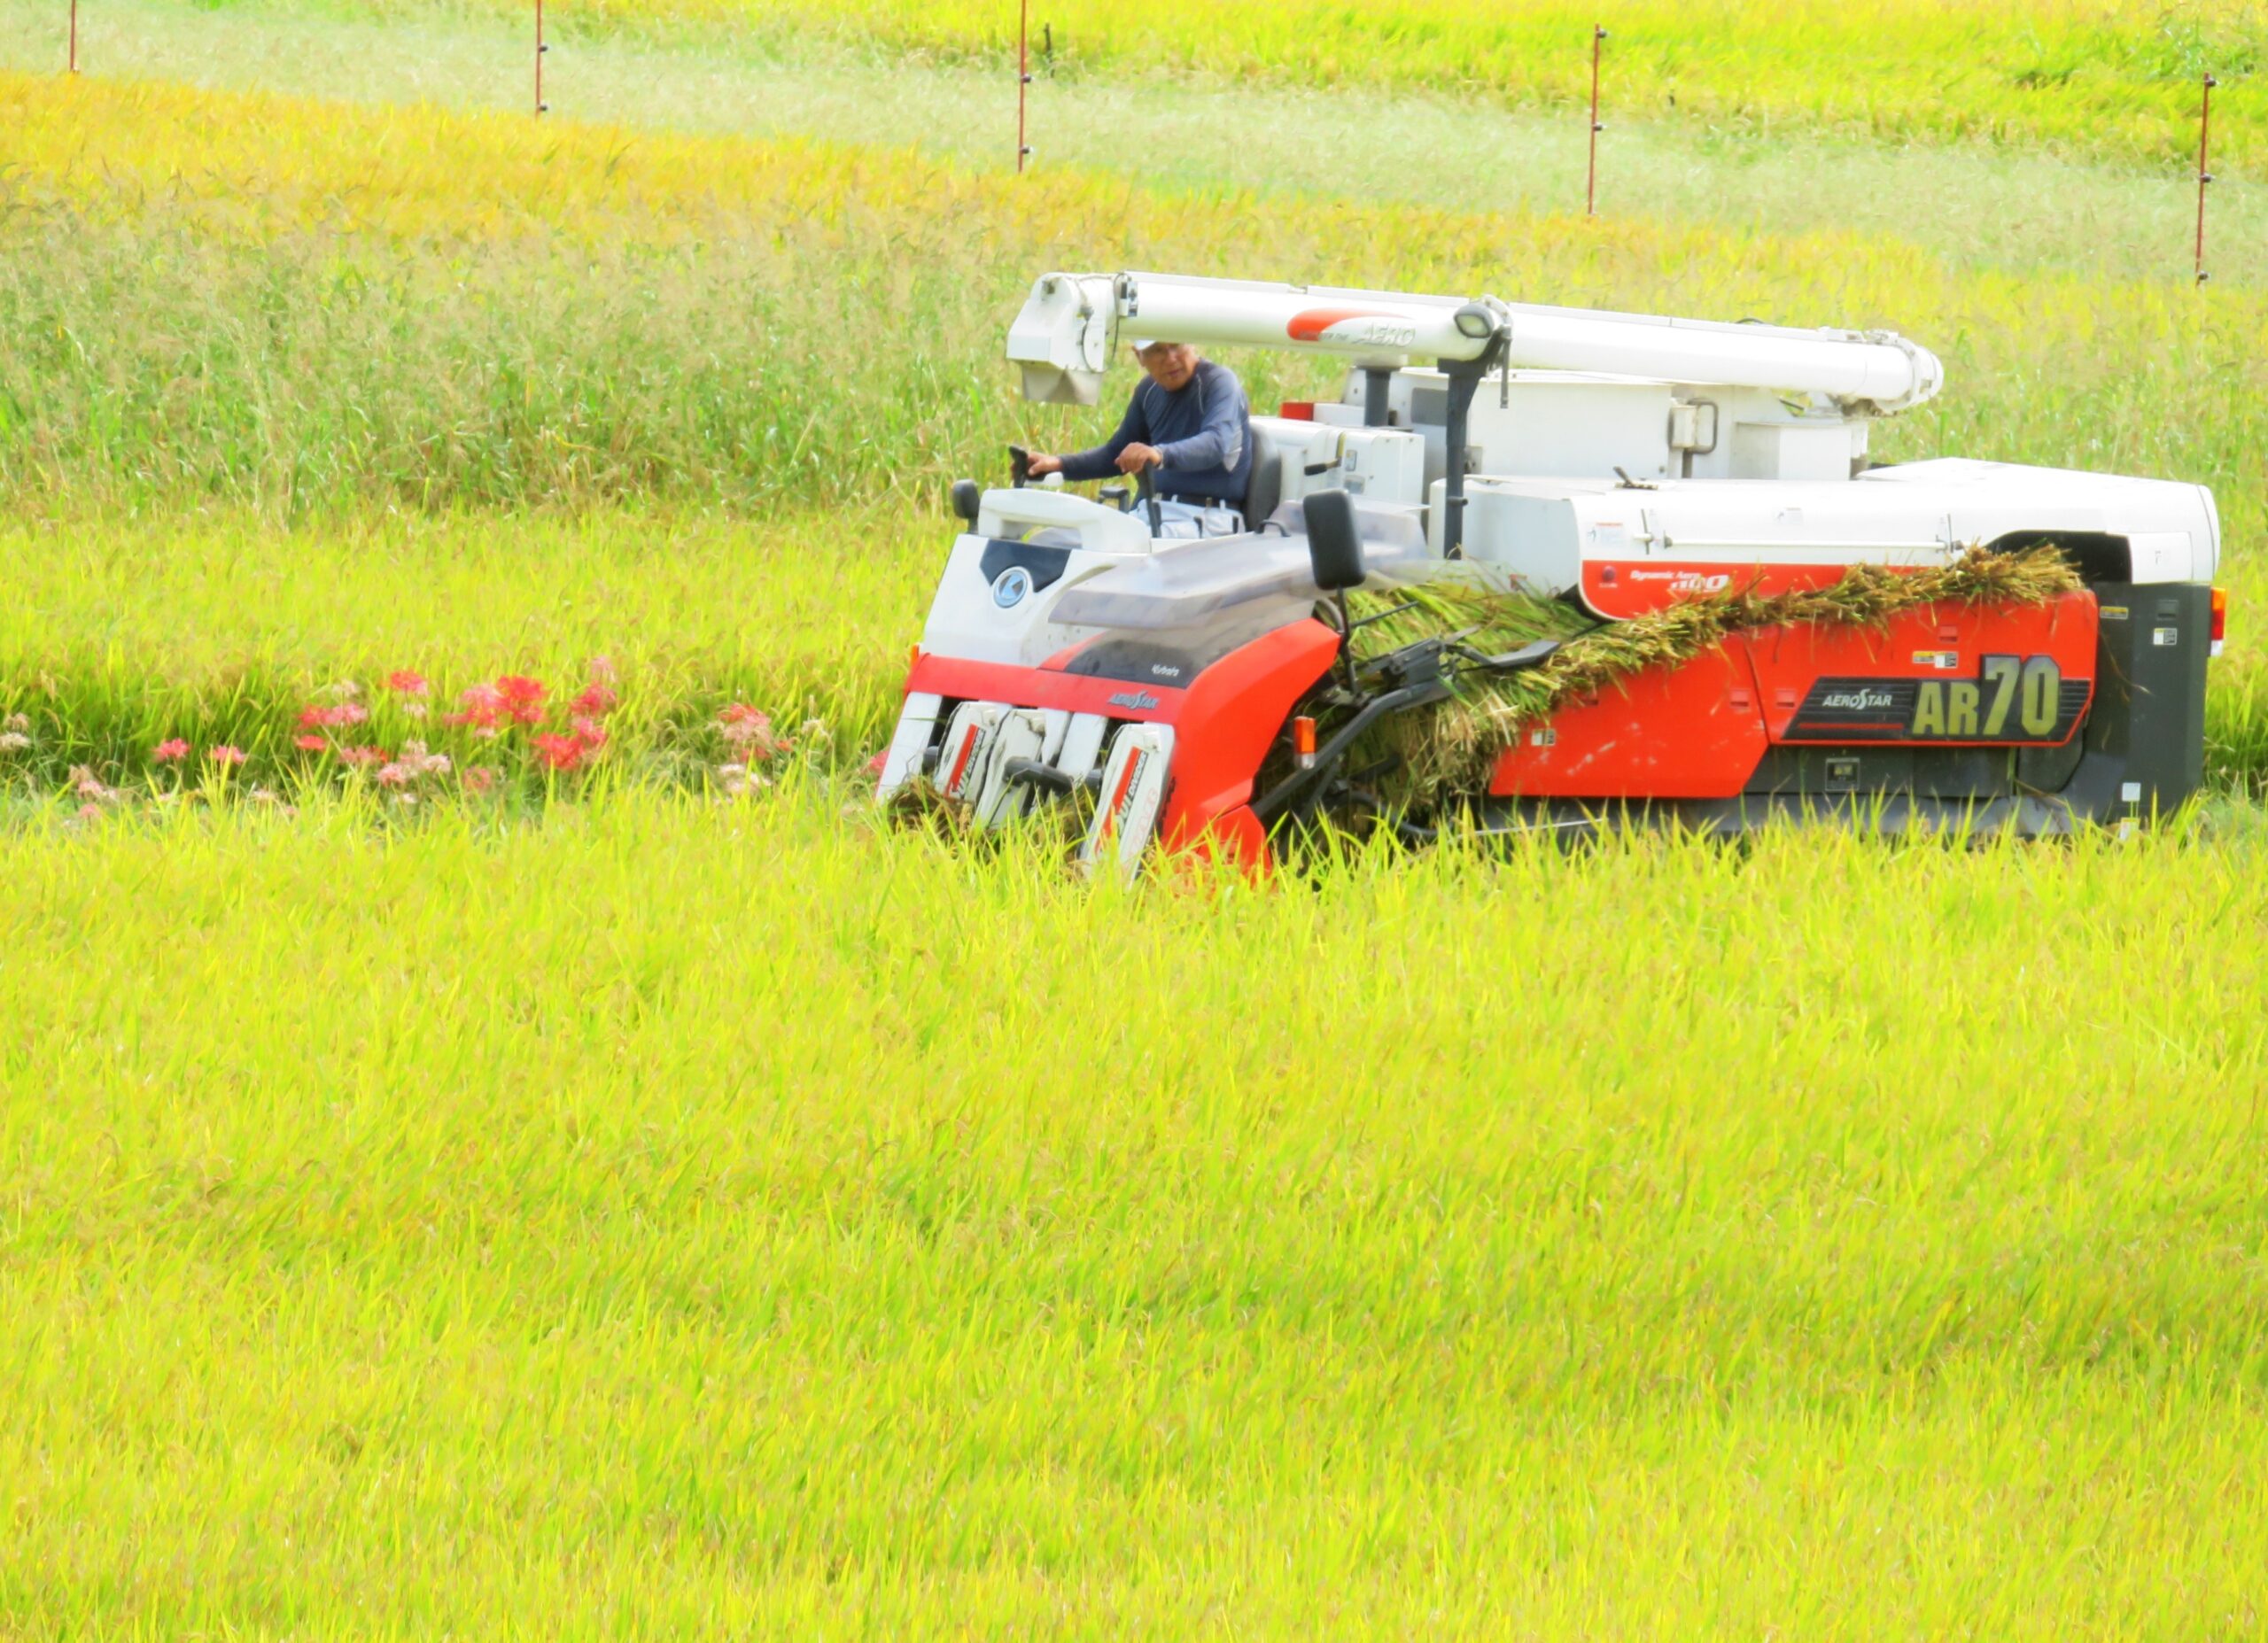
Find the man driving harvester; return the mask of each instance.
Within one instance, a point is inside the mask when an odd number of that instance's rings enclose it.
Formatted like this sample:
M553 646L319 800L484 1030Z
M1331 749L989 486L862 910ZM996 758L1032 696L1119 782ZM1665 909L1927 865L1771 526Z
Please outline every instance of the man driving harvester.
M1133 477L1153 469L1164 535L1198 537L1232 534L1244 529L1240 508L1247 496L1254 456L1247 398L1236 375L1227 368L1202 357L1192 345L1146 339L1133 345L1146 376L1136 387L1122 423L1108 441L1089 450L1068 455L1032 453L1028 470L1036 477L1059 472L1067 482L1106 478L1115 472Z

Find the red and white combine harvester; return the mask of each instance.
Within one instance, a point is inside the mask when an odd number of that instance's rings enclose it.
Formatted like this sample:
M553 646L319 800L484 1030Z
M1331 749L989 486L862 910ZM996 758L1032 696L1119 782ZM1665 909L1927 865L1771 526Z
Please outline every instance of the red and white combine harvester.
M1736 633L1687 663L1645 670L1517 734L1475 790L1387 822L1418 838L1446 821L1486 831L1588 826L1610 814L1740 829L1776 815L1837 816L1893 829L1922 821L2044 833L2170 810L2201 785L2207 655L2219 646L2218 524L2210 492L2194 484L1952 459L1870 466L1871 422L1923 403L1941 384L1938 359L1897 335L1722 323L1420 295L1132 274L1044 275L1008 333L1028 399L1091 405L1122 337L1323 353L1350 362L1342 398L1252 419L1257 453L1242 535L1168 540L1134 498L1094 502L1046 484L953 488L964 527L943 570L880 782L884 797L924 779L990 826L1084 791L1094 798L1084 855L1134 867L1152 843L1263 864L1280 823L1340 814L1357 795L1348 757L1386 716L1433 708L1487 675L1538 665L1550 643L1491 656L1444 639L1367 656L1330 596L1478 573L1615 624L1700 593L1826 586L1856 565L1944 567L1973 548L2060 547L2086 585L2038 604L1921 606L1880 625L1790 625Z

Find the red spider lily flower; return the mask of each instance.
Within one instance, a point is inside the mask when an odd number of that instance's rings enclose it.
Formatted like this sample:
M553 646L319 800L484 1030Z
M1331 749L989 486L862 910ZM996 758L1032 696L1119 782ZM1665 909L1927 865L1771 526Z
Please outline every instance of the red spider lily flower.
M190 744L184 740L176 738L162 741L156 746L151 756L154 761L160 763L171 763L183 760L190 753Z
M539 681L522 676L502 676L493 686L505 711L515 724L534 724L540 719L547 687Z
M295 738L294 746L302 750L311 752L322 752L330 745L324 737L314 734L304 734Z
M340 748L338 756L342 762L353 768L369 768L382 765L388 762L389 756L385 750L375 746L358 746Z
M571 721L571 730L574 739L582 743L587 750L594 751L606 745L608 733L603 725L595 719L584 716L578 716Z
M207 759L214 764L226 768L232 768L245 763L248 756L245 751L230 744L221 744L208 749Z
M750 763L763 763L792 748L792 742L778 735L768 715L748 704L736 702L721 710L717 720L726 742L744 756Z
M590 658L586 665L588 677L593 683L598 685L612 685L617 681L617 670L610 658L602 655Z
M462 773L462 782L467 791L476 794L485 794L493 790L498 779L498 773L493 768L483 766L468 767Z
M389 692L399 696L422 698L428 694L431 684L423 676L413 670L400 670L391 672L387 677L386 686Z
M869 775L878 779L885 770L889 756L886 751L874 755L866 763L866 770Z
M298 721L301 728L311 729L346 726L363 723L368 717L368 709L359 702L349 701L330 707L311 705L302 709Z
M587 750L584 743L571 735L539 734L532 738L532 742L543 763L552 771L564 772L574 771L580 766Z
M592 718L602 717L615 708L618 700L617 693L606 684L594 682L571 700L571 708L575 714Z

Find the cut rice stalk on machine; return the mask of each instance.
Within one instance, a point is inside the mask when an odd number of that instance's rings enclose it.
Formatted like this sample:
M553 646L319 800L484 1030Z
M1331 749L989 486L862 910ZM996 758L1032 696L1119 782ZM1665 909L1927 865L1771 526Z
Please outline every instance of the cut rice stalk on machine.
M1342 398L1252 418L1255 460L1241 534L1169 540L1137 499L1094 502L1045 484L953 487L962 523L928 616L879 784L885 801L928 791L987 828L1062 800L1091 804L1080 855L1133 871L1154 844L1265 866L1284 828L1322 822L1427 839L1441 829L1586 831L1612 816L1731 832L1783 816L2050 834L2171 810L2202 785L2206 662L2222 642L2218 520L2210 492L2194 484L1949 458L1882 466L1868 461L1870 423L1928 400L1942 383L1937 358L1898 335L1721 323L1452 298L1136 274L1043 275L1009 330L1027 399L1091 405L1122 334L1334 354L1350 362Z

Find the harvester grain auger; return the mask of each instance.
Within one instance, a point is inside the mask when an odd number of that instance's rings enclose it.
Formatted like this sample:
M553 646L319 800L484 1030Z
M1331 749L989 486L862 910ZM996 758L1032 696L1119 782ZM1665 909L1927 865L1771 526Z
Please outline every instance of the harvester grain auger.
M1038 279L1008 336L1029 399L1091 405L1121 336L1332 353L1350 361L1342 398L1253 418L1256 460L1241 535L1166 540L1131 499L1095 502L1045 484L953 488L962 522L928 620L880 783L884 799L922 782L986 827L1085 795L1085 858L1135 866L1153 843L1264 864L1278 828L1296 818L1382 821L1418 838L1446 822L1482 831L1588 826L1608 813L1737 830L1783 815L2051 833L2171 810L2201 786L2206 659L2220 647L2219 527L2210 492L2193 484L1952 459L1870 465L1870 422L1929 399L1942 381L1935 356L1895 335L1709 322L1459 298L1156 275L1055 274ZM1554 613L1562 626L1517 644L1464 611Z

